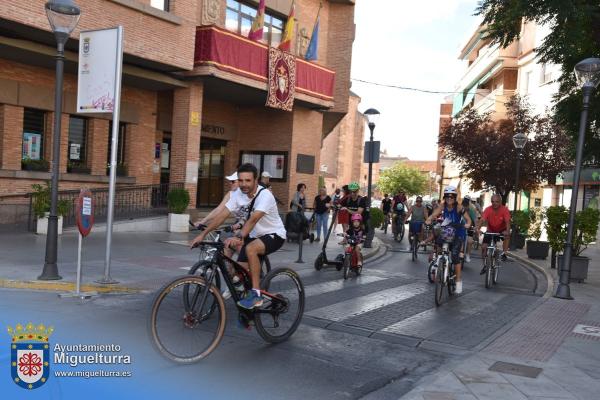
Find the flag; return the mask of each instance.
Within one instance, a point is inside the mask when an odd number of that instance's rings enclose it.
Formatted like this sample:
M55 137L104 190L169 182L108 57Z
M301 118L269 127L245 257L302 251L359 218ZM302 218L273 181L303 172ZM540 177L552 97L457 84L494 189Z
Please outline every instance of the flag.
M295 1L293 1L291 7L287 22L286 23L281 43L279 45L279 49L285 51L290 51L292 36L293 38L295 19Z
M265 0L260 0L259 6L256 17L255 17L253 22L249 33L248 38L255 41L260 41L263 37L263 33L265 10Z
M313 30L308 48L305 55L305 59L309 61L317 59L318 41L319 28L320 12L320 8L318 13L316 21Z

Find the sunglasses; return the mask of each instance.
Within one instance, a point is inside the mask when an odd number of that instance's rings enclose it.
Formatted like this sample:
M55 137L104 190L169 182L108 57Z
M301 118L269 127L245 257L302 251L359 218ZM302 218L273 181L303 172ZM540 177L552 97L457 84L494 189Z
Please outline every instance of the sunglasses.
M456 199L456 196L454 195L444 195L444 199L449 199L447 198Z
M422 203L422 200L416 200L417 203Z

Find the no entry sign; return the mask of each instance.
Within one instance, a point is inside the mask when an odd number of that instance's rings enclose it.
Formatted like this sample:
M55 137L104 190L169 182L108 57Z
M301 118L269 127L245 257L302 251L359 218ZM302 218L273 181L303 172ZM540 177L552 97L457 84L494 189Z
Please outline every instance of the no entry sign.
M81 189L80 194L77 200L76 207L76 221L79 231L83 237L87 236L90 232L92 228L94 221L94 207L92 195L91 191L88 189Z

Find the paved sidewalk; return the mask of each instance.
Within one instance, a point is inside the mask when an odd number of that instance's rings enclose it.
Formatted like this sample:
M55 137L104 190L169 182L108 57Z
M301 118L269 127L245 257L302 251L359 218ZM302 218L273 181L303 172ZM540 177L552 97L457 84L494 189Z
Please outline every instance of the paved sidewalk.
M169 279L185 273L198 259L199 251L189 249L187 242L197 234L192 232L179 234L165 232L145 233L134 233L114 232L113 237L112 258L110 276L120 283L113 285L101 285L94 282L104 276L105 240L105 233L94 232L84 240L82 254L82 291L126 292L152 291L159 288ZM60 236L58 243L58 268L63 280L53 281L40 281L36 279L41 273L44 262L46 237L28 233L0 234L0 287L64 291L73 290L76 277L77 246L78 238L77 232L71 231ZM298 263L298 244L293 242L285 243L281 250L270 256L272 267L288 266L297 269L311 267L322 248L322 243L315 242L311 244L306 239L303 244L303 264ZM340 238L332 236L327 248L328 258L333 259L343 248L337 244ZM386 250L376 238L371 249L362 249L366 259L374 256L381 249Z
M600 388L600 309L600 249L597 245L586 250L583 254L591 258L588 279L585 284L570 283L572 301L552 298L558 280L556 270L550 269L550 260L529 260L524 250L513 251L513 257L538 268L554 279L554 286L540 302L518 322L506 328L505 332L491 341L482 345L477 352L456 360L434 375L422 379L412 391L403 396L402 400L503 399L578 399L587 400L599 398Z

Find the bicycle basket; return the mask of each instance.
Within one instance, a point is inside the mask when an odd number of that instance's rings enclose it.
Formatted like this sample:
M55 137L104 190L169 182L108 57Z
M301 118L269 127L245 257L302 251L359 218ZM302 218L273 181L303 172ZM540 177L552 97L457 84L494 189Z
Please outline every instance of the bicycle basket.
M451 226L446 226L441 228L440 237L443 242L447 243L451 243L454 241L455 235L455 228Z

